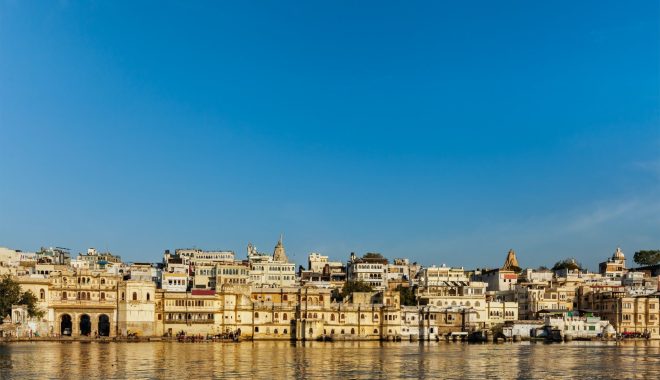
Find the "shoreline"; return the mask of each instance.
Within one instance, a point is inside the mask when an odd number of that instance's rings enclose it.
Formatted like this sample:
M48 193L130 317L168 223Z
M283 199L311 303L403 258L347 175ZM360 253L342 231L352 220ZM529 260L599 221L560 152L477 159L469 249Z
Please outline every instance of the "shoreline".
M567 343L565 342L547 342L543 340L525 339L519 341L515 341L511 339L497 341L473 342L447 339L433 340L404 340L398 341L374 339L338 339L331 341L309 340L281 339L242 339L237 341L204 339L196 341L181 341L173 337L138 337L134 338L120 337L89 338L87 337L17 337L9 338L0 338L0 344L5 343L17 343L28 342L32 343L45 342L74 343L72 342L87 343L137 343L160 342L193 344L198 343L204 344L213 343L232 344L248 342L259 342L322 343L369 342L392 343L416 343L420 344L441 343L461 343L481 345L488 344L498 345L508 343L521 343L548 344ZM628 342L655 342L660 341L660 339L630 338L625 340L607 339L575 339L571 342L623 343Z

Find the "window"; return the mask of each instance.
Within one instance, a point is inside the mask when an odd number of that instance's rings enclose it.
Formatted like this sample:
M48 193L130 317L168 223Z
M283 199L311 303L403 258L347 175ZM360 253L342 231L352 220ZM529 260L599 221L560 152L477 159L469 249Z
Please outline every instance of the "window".
M62 298L63 300L67 300L67 292L63 292L62 294Z
M121 300L124 301L125 301L125 294L123 291L121 294Z
M44 289L40 289L40 300L44 300L45 298L45 291Z
M100 298L101 300L105 300L105 293L103 292L100 293Z
M283 315L283 319L285 320L289 319L287 317L287 315L285 312Z
M132 296L132 300L135 301L137 301L138 297L137 299L137 293L135 292L133 292Z
M149 301L150 301L150 293L147 293L146 296L146 300Z

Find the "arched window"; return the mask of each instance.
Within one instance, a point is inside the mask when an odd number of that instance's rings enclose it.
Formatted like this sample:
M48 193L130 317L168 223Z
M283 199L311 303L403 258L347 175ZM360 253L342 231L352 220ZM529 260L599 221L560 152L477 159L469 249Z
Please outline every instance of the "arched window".
M285 320L289 319L287 317L287 315L285 312L283 315L283 319Z
M274 315L274 319L278 319L279 317L279 313L275 312Z
M361 314L360 317L360 319L365 319L365 315L363 314Z
M102 284L100 285L105 285L106 281L106 280L102 278L100 283Z
M255 312L254 317L257 318L259 317L259 313L257 312Z
M331 321L335 321L335 315L333 314L331 314L331 319L330 317Z
M132 296L132 300L135 301L137 301L138 297L137 299L137 293L135 292L133 292Z
M376 329L378 328L374 329L373 333L376 334L378 334L378 329Z
M103 292L100 293L100 298L101 300L105 300L105 293Z
M146 300L149 301L150 301L150 293L147 293L146 296Z
M125 301L125 294L123 291L121 294L121 300L124 301Z
M62 294L62 298L63 300L67 300L67 292L63 292Z
M40 300L44 300L45 298L45 291L44 289L40 289Z
M378 314L375 314L374 317L375 320L378 320L379 318Z
M355 329L353 328L351 328L351 334L354 335L355 333Z

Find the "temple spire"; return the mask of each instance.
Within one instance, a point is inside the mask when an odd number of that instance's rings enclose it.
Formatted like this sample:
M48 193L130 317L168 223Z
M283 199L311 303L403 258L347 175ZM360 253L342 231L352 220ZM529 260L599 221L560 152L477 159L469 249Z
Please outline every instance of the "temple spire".
M286 255L285 249L283 245L283 234L281 234L278 242L275 247L274 252L273 259L274 261L283 262L288 262L288 258Z
M513 270L520 267L516 257L515 253L513 249L510 249L507 255L506 260L502 268L500 269L505 270Z

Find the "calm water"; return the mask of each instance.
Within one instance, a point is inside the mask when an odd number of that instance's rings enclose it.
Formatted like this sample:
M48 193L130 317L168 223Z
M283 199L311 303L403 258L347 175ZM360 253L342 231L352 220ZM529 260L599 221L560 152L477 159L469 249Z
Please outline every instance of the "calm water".
M349 342L292 344L287 342L248 342L237 344L156 342L150 343L63 343L40 342L0 344L0 378L30 379L35 378L119 378L124 379L149 378L267 378L274 379L297 378L500 378L637 378L660 379L660 342L633 342L616 345L612 344L576 342L565 344L532 344L528 343L475 345L456 343L401 343Z

